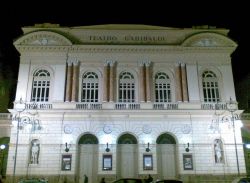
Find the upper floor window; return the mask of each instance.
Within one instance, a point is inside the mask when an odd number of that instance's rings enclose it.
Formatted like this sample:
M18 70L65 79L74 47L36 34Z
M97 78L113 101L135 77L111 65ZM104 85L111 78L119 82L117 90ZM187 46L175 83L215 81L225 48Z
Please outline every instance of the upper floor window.
M84 74L82 78L82 89L81 98L81 102L98 102L98 90L99 84L98 75L96 73L92 72L88 72Z
M36 71L33 76L32 92L31 101L36 102L47 102L49 99L50 79L51 81L50 73L46 70L43 69Z
M155 75L155 102L171 102L171 83L168 75L162 72L160 72Z
M119 102L135 102L135 81L134 77L131 73L127 72L124 72L120 74L119 79Z
M205 71L202 76L202 82L203 90L204 102L219 102L220 100L219 90L218 83L218 79L215 74L211 71Z

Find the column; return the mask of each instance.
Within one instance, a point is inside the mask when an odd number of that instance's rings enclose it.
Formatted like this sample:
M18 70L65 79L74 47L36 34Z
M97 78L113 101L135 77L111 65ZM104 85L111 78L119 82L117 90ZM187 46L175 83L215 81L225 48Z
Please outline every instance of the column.
M139 96L140 102L145 102L145 75L144 62L139 62Z
M109 102L114 102L114 94L115 86L114 88L115 76L115 62L113 61L109 61L110 69L110 75L109 90Z
M151 86L150 77L151 79L150 74L151 76L150 67L150 62L148 61L149 62L145 62L146 70L146 100L147 102L151 102Z
M103 102L108 102L109 86L108 67L108 63L107 61L104 65L103 78Z
M181 72L182 88L182 92L183 100L184 102L188 102L189 98L188 100L188 93L187 80L186 65L187 64L182 63L181 66Z
M176 92L176 101L178 102L182 102L182 91L181 80L181 76L180 65L179 63L175 65L175 75L176 89L175 94Z
M79 81L78 74L79 67L78 64L78 60L74 60L73 63L73 67L72 82L72 91L71 100L72 102L76 102L78 99L78 79Z
M67 62L67 71L66 86L66 92L65 101L67 102L71 101L71 94L72 78L72 62L73 61L69 60Z

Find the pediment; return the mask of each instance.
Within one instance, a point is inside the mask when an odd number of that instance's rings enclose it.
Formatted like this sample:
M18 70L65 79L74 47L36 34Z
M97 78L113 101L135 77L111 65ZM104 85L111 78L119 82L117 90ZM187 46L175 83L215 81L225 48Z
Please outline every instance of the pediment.
M70 40L58 33L53 32L49 31L35 31L37 32L28 33L16 40L14 44L17 45L22 46L20 45L27 46L63 46L72 45L72 43Z
M194 47L236 47L237 45L236 43L227 37L226 36L215 33L198 33L200 34L196 34L189 37L182 43L183 46Z

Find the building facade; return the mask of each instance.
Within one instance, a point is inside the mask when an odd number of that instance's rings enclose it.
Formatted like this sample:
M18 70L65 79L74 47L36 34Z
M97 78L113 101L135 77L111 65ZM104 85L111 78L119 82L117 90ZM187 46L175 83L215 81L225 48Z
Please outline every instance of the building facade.
M236 102L230 56L238 45L227 36L228 30L205 27L181 28L174 28L140 25L106 25L75 27L60 27L59 25L44 24L23 28L24 34L13 43L21 55L15 104L14 108L9 110L13 116L8 159L7 176L18 180L24 177L41 177L48 178L50 182L83 182L86 174L90 183L98 183L103 176L107 182L124 177L145 178L149 174L156 179L170 178L181 179L185 182L191 182L223 180L231 180L238 175L246 174L244 155L241 136L241 121L233 115L240 115L241 111L236 109L230 112L227 104L231 99ZM25 104L25 108L19 110L20 100Z

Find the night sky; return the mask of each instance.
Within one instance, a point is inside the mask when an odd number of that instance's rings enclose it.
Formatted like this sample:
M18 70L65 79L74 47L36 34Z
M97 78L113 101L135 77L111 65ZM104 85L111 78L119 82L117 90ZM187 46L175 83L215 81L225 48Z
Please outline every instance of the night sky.
M239 45L232 57L233 71L236 83L250 73L247 65L249 61L247 55L249 39L250 34L247 28L250 21L250 15L248 6L239 2L230 2L218 4L220 2L202 1L198 4L190 4L190 1L177 1L173 4L168 1L157 2L145 1L135 3L135 1L119 1L106 3L107 1L84 1L77 3L69 1L55 3L43 1L34 1L33 3L16 5L1 6L0 15L1 30L0 39L0 62L8 62L9 64L18 62L18 54L15 50L12 44L15 39L22 35L21 27L26 26L31 26L38 23L54 23L63 26L79 26L105 24L142 24L180 28L185 27L189 28L195 25L207 25L230 29L229 36Z

